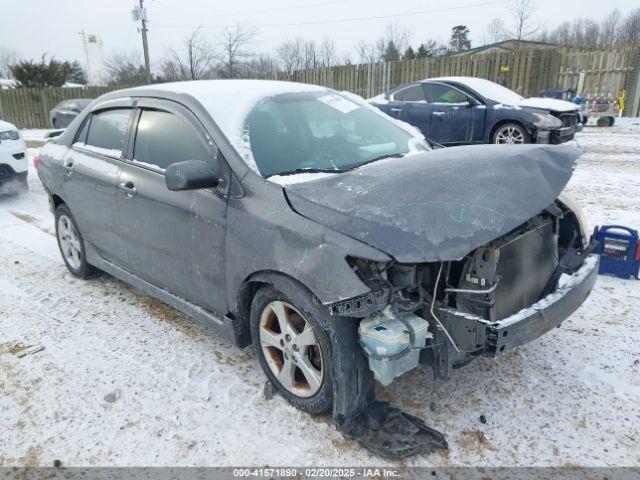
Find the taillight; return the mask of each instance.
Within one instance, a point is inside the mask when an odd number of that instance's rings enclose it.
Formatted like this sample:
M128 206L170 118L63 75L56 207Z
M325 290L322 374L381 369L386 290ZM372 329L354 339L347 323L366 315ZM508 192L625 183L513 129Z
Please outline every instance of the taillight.
M40 162L40 154L38 151L35 156L33 160L34 167L37 169L38 169Z
M635 260L640 262L640 242L638 242L635 255Z

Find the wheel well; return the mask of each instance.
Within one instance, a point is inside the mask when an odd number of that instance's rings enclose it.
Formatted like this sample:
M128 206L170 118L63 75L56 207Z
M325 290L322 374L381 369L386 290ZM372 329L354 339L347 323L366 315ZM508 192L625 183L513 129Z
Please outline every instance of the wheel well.
M236 336L237 342L240 347L248 346L251 342L250 323L251 305L256 292L263 286L271 285L276 289L285 282L292 282L301 286L315 297L315 294L305 285L298 280L286 274L275 271L264 271L252 274L243 282L238 291L236 298L236 306L237 322L235 322Z
M59 205L67 203L62 200L62 198L57 195L53 194L51 197L53 204L55 210Z
M490 133L489 137L489 141L492 142L493 138L494 135L497 130L497 129L506 124L515 124L521 127L530 135L532 135L532 133L521 121L509 119L505 119L507 120L502 120L495 124Z

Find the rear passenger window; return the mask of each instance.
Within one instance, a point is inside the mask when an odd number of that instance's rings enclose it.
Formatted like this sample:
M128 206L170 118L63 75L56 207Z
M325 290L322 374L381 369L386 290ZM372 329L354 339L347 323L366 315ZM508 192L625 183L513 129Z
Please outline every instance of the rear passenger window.
M207 143L205 137L184 119L174 114L165 111L155 110L143 110L140 115L134 147L134 161L165 169L170 165L177 162L189 160L199 160L213 163L210 147Z
M124 143L131 109L118 109L106 110L93 114L90 125L86 141L86 145L88 145L112 151L111 153L119 155L124 147Z
M425 100L425 97L422 85L420 84L418 85L414 85L401 90L393 95L395 101L421 101Z

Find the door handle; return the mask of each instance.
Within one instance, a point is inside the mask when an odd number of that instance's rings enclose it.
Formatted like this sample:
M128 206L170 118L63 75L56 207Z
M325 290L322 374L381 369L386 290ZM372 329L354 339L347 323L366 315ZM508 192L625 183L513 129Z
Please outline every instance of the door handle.
M137 191L133 183L129 182L123 182L118 185L118 188L124 192L126 198L133 198L137 193Z
M71 160L65 160L63 163L63 168L69 175L73 170L73 161Z
M441 111L436 111L431 113L433 114L431 115L435 115L440 116L445 115L445 112Z
M403 110L400 108L390 108L390 111L395 112L400 112Z

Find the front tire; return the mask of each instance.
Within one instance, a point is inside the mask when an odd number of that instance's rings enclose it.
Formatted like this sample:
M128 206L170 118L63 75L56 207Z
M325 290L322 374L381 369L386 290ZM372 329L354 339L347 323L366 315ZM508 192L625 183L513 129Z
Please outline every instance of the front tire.
M86 261L86 252L83 239L74 218L69 209L64 203L56 207L55 216L56 236L61 254L67 268L74 276L84 279L89 278L95 275L97 270Z
M497 127L493 133L492 138L492 144L522 144L531 143L531 136L522 125L515 123L506 123Z
M250 319L252 339L262 368L269 380L285 399L295 407L308 413L317 414L327 413L331 410L333 402L333 347L326 332L322 328L318 317L325 314L322 308L314 302L310 293L301 289L296 294L298 305L272 286L265 286L256 292L252 302Z

